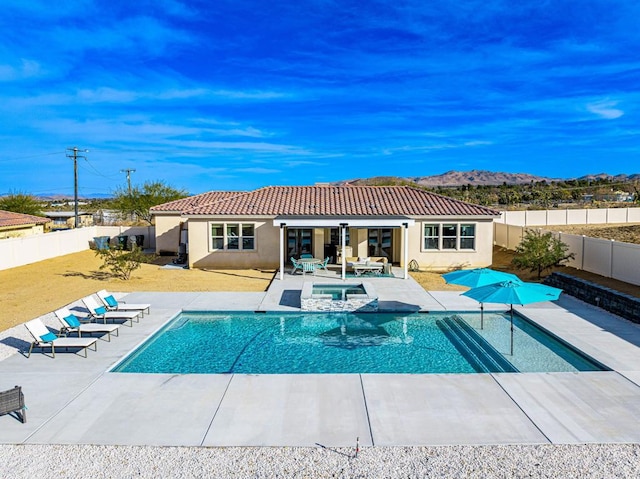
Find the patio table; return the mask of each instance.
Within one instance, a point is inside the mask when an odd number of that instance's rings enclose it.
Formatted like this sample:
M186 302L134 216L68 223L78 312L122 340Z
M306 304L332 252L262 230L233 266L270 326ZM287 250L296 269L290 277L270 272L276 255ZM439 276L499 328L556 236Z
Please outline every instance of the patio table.
M299 258L298 263L302 264L303 276L304 276L306 272L312 272L315 276L316 266L317 265L323 262L322 261L322 260L315 258Z

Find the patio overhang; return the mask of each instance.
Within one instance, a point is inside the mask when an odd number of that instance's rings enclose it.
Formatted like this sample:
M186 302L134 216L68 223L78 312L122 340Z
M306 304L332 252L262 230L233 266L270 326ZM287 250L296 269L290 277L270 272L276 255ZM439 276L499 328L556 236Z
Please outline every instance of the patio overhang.
M411 226L415 226L415 220L404 216L355 217L351 216L334 216L330 217L322 216L287 216L283 215L275 218L273 221L274 226L279 227L300 228L332 228L343 227L366 228L398 228Z
M356 228L401 228L403 237L404 275L404 279L408 279L408 228L415 225L415 220L404 216L294 216L280 215L273 220L273 226L280 228L280 280L284 280L285 250L284 252L285 238L284 232L286 228L340 228L340 245L342 249L346 243L346 230L351 227ZM342 279L346 279L346 259L342 254Z

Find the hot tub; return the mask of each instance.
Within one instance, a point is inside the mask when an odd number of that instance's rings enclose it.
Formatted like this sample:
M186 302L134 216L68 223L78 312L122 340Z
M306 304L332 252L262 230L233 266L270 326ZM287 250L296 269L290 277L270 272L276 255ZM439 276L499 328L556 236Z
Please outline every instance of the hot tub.
M331 312L341 312L350 311L371 312L378 311L378 297L372 285L368 282L356 283L316 283L308 282L303 285L301 296L301 311Z

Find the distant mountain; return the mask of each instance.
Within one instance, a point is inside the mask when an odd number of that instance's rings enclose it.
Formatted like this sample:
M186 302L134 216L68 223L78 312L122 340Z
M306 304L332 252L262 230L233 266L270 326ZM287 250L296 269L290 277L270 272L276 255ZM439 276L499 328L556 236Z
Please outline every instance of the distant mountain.
M465 185L499 185L506 184L513 185L544 181L548 182L557 181L566 181L571 179L580 180L594 180L608 178L616 182L632 181L640 179L640 174L624 175L610 175L603 173L575 178L554 178L544 177L523 173L514 173L494 172L483 170L473 170L465 172L449 171L440 175L409 177L399 177L387 176L346 180L332 183L338 185L347 185L406 184L415 184L430 187L451 187Z

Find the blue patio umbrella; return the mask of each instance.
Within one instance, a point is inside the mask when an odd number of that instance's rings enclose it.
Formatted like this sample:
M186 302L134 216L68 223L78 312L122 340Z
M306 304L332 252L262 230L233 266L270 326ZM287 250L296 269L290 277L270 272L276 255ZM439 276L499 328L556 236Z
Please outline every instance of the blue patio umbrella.
M463 293L463 295L482 302L510 304L511 355L513 355L513 304L518 304L523 305L538 302L557 300L562 292L560 289L536 283L526 283L518 280L518 282L512 281L505 281L498 283L486 285L471 289Z
M442 275L443 279L448 283L466 286L473 288L506 281L522 282L517 276L512 274L494 270L487 268L475 268L477 269L463 270L457 270Z
M472 288L493 284L506 281L521 282L521 280L515 275L486 268L478 268L467 270L457 270L441 275L447 283L465 286ZM481 329L483 329L483 303L481 302Z

